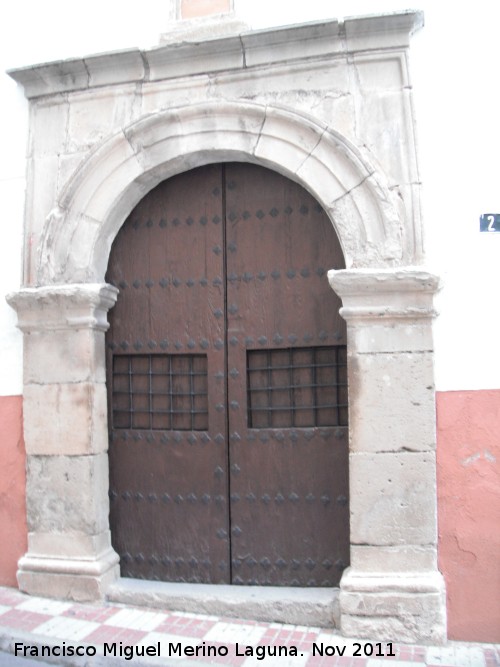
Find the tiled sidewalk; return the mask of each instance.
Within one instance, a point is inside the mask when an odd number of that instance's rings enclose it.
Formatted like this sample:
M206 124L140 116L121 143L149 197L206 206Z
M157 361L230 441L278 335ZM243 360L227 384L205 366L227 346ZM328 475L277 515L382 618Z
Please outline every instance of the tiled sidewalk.
M231 619L185 613L139 608L114 604L78 604L25 596L14 589L0 587L0 639L4 649L17 641L32 646L73 644L82 647L96 647L98 657L82 659L81 663L76 660L59 658L57 664L117 664L113 657L103 657L104 644L124 647L134 646L135 655L130 659L125 661L126 654L122 653L123 665L153 664L178 667L185 665L227 665L235 667L275 666L286 667L380 667L384 665L396 667L500 667L500 645L487 645L450 643L445 647L429 647L392 644L371 642L361 641L359 650L353 640L347 640L328 630L317 628ZM160 658L139 657L145 646L154 649L160 645ZM273 647L283 647L281 657L270 657ZM354 657L354 652L369 652L373 649L372 657ZM257 655L257 646L269 647L264 657ZM384 653L393 652L392 657L375 657L380 650ZM198 657L189 657L190 646L192 655L199 645ZM254 655L245 655L245 650L253 650ZM338 649L344 649L343 656L338 656Z

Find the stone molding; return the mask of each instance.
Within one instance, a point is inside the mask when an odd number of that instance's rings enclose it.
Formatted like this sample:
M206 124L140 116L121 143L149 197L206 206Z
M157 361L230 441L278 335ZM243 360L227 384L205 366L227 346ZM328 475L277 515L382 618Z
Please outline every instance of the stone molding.
M24 87L26 96L30 99L38 97L114 84L152 82L180 76L189 76L287 62L299 62L306 59L336 56L347 57L353 52L408 47L410 35L423 26L423 12L407 11L360 17L347 18L342 21L329 20L256 31L243 31L238 34L215 39L170 44L149 50L132 49L8 70L9 75Z

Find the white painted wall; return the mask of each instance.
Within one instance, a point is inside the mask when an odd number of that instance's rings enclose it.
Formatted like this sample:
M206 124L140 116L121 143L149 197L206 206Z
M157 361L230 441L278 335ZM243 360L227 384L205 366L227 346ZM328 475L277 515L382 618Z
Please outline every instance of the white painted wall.
M451 9L449 3L421 0L413 6L425 11L426 26L412 40L411 59L422 180L424 184L423 204L428 265L443 277L443 288L438 301L441 314L436 323L436 373L438 390L500 388L500 314L498 290L500 283L500 234L479 234L479 215L484 212L500 212L500 87L497 82L500 52L496 29L500 21L500 4L484 0ZM135 46L152 47L172 17L172 5L166 0L143 0L139 6L130 0L87 0L85 4L70 5L62 0L22 0L9 4L8 17L0 23L0 69ZM21 347L13 313L4 303L3 294L19 286L21 271L21 234L24 197L24 157L27 133L26 104L10 78L2 74L0 78L1 113L0 192L4 216L0 247L0 396L21 393ZM293 3L288 0L234 0L236 14L254 28L320 19L406 9L409 4L403 0L308 0Z

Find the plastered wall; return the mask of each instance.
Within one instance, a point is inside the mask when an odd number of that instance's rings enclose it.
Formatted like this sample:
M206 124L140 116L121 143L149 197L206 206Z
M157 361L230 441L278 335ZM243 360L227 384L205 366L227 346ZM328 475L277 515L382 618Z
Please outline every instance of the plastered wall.
M500 429L500 391L463 391L438 393L437 398L439 562L447 583L448 613L448 631L450 639L463 639L475 641L500 641L500 569L499 565L500 543L500 442L498 436Z
M26 534L25 475L25 452L22 431L22 397L18 396L0 397L0 545L0 585L16 586L16 577L17 561L24 553L27 545Z

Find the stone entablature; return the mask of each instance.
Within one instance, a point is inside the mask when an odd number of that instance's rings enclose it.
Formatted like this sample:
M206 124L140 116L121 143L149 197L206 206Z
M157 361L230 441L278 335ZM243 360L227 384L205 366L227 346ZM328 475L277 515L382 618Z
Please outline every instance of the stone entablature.
M330 274L331 285L343 300L342 315L347 319L350 418L351 566L341 579L340 624L345 634L375 638L439 641L445 638L444 586L436 563L435 425L432 334L433 298L439 280L423 268L418 174L408 64L409 36L423 21L419 12L400 13L301 25L196 42L172 44L146 51L130 50L20 69L11 72L31 100L31 131L28 155L28 193L26 206L24 289L9 297L24 333L24 392L29 548L19 564L18 581L26 592L82 599L104 596L118 576L117 557L110 545L108 514L107 407L105 397L104 337L107 310L113 305L117 291L103 284L110 250L120 226L138 201L153 187L170 176L211 162L249 161L275 170L303 185L324 208L338 234L348 268Z

